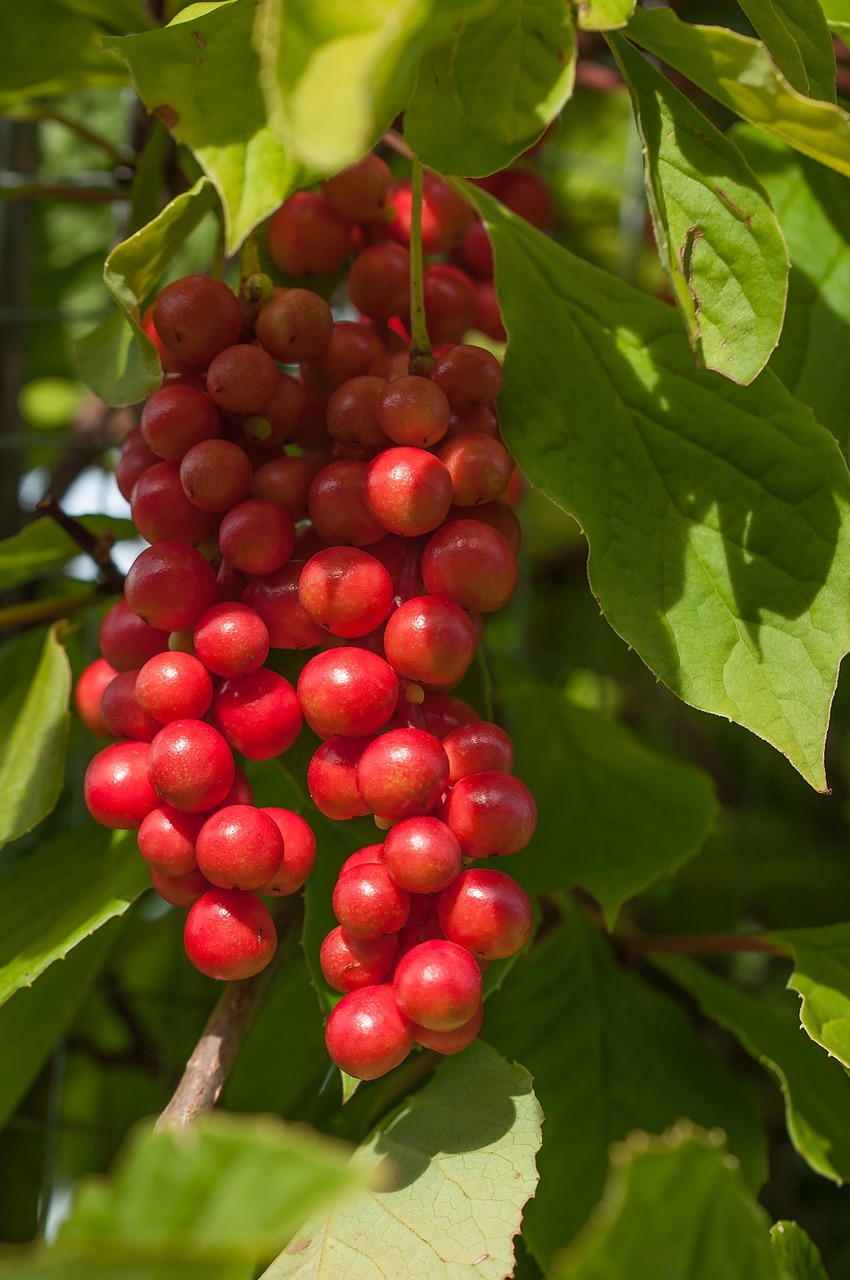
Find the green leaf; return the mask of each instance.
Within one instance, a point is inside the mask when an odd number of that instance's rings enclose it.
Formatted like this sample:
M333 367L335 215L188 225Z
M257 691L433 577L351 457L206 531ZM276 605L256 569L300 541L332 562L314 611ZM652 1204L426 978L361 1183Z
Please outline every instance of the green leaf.
M821 1259L820 1252L807 1234L797 1223L783 1220L776 1223L770 1228L770 1239L774 1254L782 1270L783 1280L829 1280Z
M631 93L644 150L647 193L658 250L698 363L746 385L761 372L778 342L782 329L788 284L789 256L767 194L735 146L677 89L621 36L608 39Z
M581 30L592 31L602 31L620 28L626 25L634 12L636 0L578 0L576 7L576 17L577 25Z
M850 362L845 358L850 317L850 180L803 156L751 126L737 126L733 138L767 189L788 244L793 266L782 338L770 366L795 396L811 406L819 422L835 433L847 456L850 452L850 431L847 420L847 405L850 400Z
M5 592L44 576L62 567L79 553L79 548L67 532L52 519L43 517L27 525L18 533L0 542L0 592ZM117 539L137 537L132 521L97 515L81 517L86 529L98 535L108 534Z
M787 1130L797 1152L819 1173L840 1183L850 1178L850 1082L836 1063L830 1063L806 1037L801 1035L795 1018L752 996L702 966L679 957L653 956L653 961L695 997L703 1011L733 1033L747 1051L778 1081L784 1099Z
M828 26L831 32L846 44L850 35L850 0L822 0L821 6L827 21Z
M637 9L628 27L628 36L689 79L736 114L841 173L850 174L850 114L833 103L808 98L793 88L779 71L759 41L720 27L684 23L667 6L650 11Z
M796 964L787 984L802 997L800 1023L813 1040L850 1070L850 924L837 924L818 928L783 931L770 936L792 949ZM850 1168L843 1175L850 1182Z
M850 573L847 542L849 477L836 441L767 369L752 387L739 387L711 372L693 369L685 337L672 310L575 257L514 216L481 190L469 188L494 240L498 291L509 336L500 411L505 440L532 482L579 521L590 544L590 581L610 624L673 691L692 706L731 718L776 746L814 787L825 789L824 742L839 663L848 648Z
M208 1261L171 1263L161 1260L151 1263L122 1262L118 1265L112 1259L88 1258L82 1262L54 1249L46 1248L16 1250L0 1248L0 1280L254 1280L255 1267L242 1264L213 1264Z
M689 1125L678 1125L659 1139L638 1132L612 1149L610 1173L602 1203L573 1247L555 1261L548 1280L657 1280L661 1276L705 1280L782 1280L778 1262L770 1248L765 1211L748 1192L735 1159L724 1150L720 1134L699 1132Z
M269 126L258 83L259 61L250 41L257 7L253 0L234 0L204 12L193 4L164 29L103 42L127 61L134 83L148 110L159 117L176 139L190 148L217 191L224 209L226 252L234 254L248 233L305 180L296 162L290 159Z
M571 96L575 77L576 47L571 6L561 0L532 3L527 0L509 0L477 18L468 18L449 43L422 59L416 88L405 112L405 138L422 161L442 172L478 176L506 166L537 139Z
M429 1084L414 1096L359 1149L355 1162L370 1167L381 1164L388 1178L381 1190L352 1192L328 1213L309 1220L263 1276L268 1280L290 1277L346 1276L346 1280L363 1280L392 1275L443 1277L450 1280L501 1280L513 1271L513 1238L519 1229L523 1207L536 1185L535 1154L539 1148L541 1116L528 1073L519 1065L510 1065L484 1043L477 1041L457 1057L445 1060Z
M0 872L0 1005L21 988L30 986L41 973L109 920L122 915L150 883L146 865L136 852L132 833L109 831L91 822L41 843L38 847Z
M56 0L28 0L25 22L18 7L6 4L0 24L0 111L6 112L31 98L54 96L94 86L119 85L126 82L126 75L114 59L99 48L99 40L103 32L100 26Z
M109 315L91 331L75 342L74 353L80 376L95 393L109 405L120 406L134 404L144 399L159 387L162 379L162 371L155 347L136 322L119 310Z
M448 38L456 23L482 9L482 0L377 0L345 7L332 0L272 0L259 9L256 39L262 63L261 80L271 120L288 149L315 172L328 175L359 158L376 143L405 104L415 79L416 59Z
M57 629L64 624L58 623L49 629L42 642L40 632L26 636L21 646L13 645L0 655L0 675L13 677L14 683L1 682L9 689L0 702L0 794L4 798L0 814L0 847L35 827L55 806L63 784L70 719L68 708L71 684L71 670L66 653L58 638ZM33 641L39 642L41 651L36 666L20 671L22 651L26 660L33 648Z
M739 0L740 5L764 43L774 62L791 86L805 96L836 102L836 65L835 54L827 22L818 0Z
M600 902L610 929L623 903L696 853L714 821L716 806L711 780L697 768L654 754L624 727L597 714L572 706L554 689L513 678L500 691L500 708L516 745L518 772L532 783L539 814L537 833L528 849L517 856L515 873L530 891L551 892L581 884Z
M4 1125L35 1079L54 1047L67 1030L94 980L100 971L115 940L115 924L109 924L70 952L63 963L54 965L31 987L20 990L0 1008L0 1043L14 1047L14 1051L0 1055L0 1128Z
M110 31L122 34L155 27L155 20L142 0L59 0L66 9L85 15L97 21Z
M189 1128L154 1132L146 1122L132 1134L108 1182L90 1180L80 1186L69 1217L60 1230L54 1249L67 1255L132 1261L160 1258L164 1260L263 1261L274 1255L305 1217L361 1180L352 1170L344 1145L271 1117L239 1117L216 1113L201 1118Z
M553 932L519 959L503 989L487 1002L484 1033L494 1045L528 1065L545 1117L545 1141L539 1157L540 1187L525 1213L523 1239L544 1270L553 1251L568 1242L579 1229L603 1190L609 1145L637 1127L659 1132L683 1116L712 1129L718 1125L728 1133L732 1149L741 1160L748 1187L757 1191L767 1175L761 1122L748 1092L704 1045L679 1007L618 966L604 938L576 911L571 911L566 927Z

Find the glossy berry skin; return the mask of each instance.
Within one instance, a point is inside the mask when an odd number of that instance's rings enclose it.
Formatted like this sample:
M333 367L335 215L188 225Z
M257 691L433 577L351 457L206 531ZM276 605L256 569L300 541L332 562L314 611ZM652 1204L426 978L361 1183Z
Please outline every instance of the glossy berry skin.
M482 348L467 344L453 346L438 357L430 373L431 378L445 393L453 411L465 411L478 405L495 401L502 388L502 371L498 360L489 352Z
M168 631L180 630L193 626L202 613L214 603L216 592L215 574L209 564L197 549L183 542L165 541L145 549L132 564L125 580L125 596L130 608L153 627Z
M223 349L237 341L242 325L242 315L238 299L224 283L208 276L196 275L182 278L162 290L154 303L152 317L156 332L163 345L185 365L205 366Z
M384 844L374 843L360 848L346 858L339 869L338 878L351 868L373 864L384 864Z
M215 529L215 517L201 510L189 501L181 484L178 463L169 461L162 461L147 469L137 482L133 490L131 500L131 516L140 534L150 543L172 539L195 545Z
M462 872L450 886L441 893L438 899L438 916L440 927L447 938L470 951L476 957L489 960L509 957L521 949L530 936L533 924L532 908L525 891L513 878L503 872L481 868L473 868Z
M213 694L213 685L208 671L203 663L188 653L176 651L157 655L148 661L140 671L136 680L136 695L142 707L156 722L167 723L176 719L201 719L209 709Z
M410 908L410 895L392 881L383 865L379 863L364 863L341 873L334 888L332 899L334 914L339 922L353 937L369 939L396 933L406 922Z
M94 756L87 768L84 781L84 799L91 816L101 825L114 829L137 829L146 815L160 802L148 778L149 745L142 742L128 741L116 743L106 747Z
M367 1080L378 1078L397 1066L407 1057L414 1043L412 1025L398 1009L392 987L387 984L379 984L351 992L343 997L330 1014L325 1033L326 1044L329 1055L337 1067L358 1079Z
M206 892L189 910L184 929L184 944L188 957L195 967L208 976L220 980L238 980L250 977L264 969L273 957L277 943L276 931L271 915L262 900L252 893L215 887Z
M284 842L278 826L269 815L251 805L233 805L220 808L206 819L199 833L196 846L196 858L201 871L214 886L238 889L259 889L271 879L280 867L284 853Z
M340 821L365 816L369 810L362 800L356 786L356 766L365 747L372 741L372 737L343 737L336 734L323 742L313 755L307 771L307 784L310 795L315 805L326 817Z
M511 738L500 726L487 721L479 721L468 725L460 726L449 733L442 740L450 765L450 782L452 786L468 774L497 770L508 773L513 772L515 752Z
M165 875L151 868L150 873L151 884L160 897L175 907L184 908L190 907L212 887L200 871L196 867L186 873L178 875Z
M257 338L267 352L277 361L290 364L321 356L327 348L333 329L333 315L326 301L313 291L304 289L290 289L278 291L260 311L255 328Z
M466 609L478 613L492 612L502 607L511 598L518 579L517 557L506 539L494 527L472 519L452 520L432 534L423 552L422 573L426 588L431 594L445 596Z
M345 993L383 982L390 978L399 955L398 935L392 934L374 939L359 939L350 934L341 926L337 926L324 939L320 949L319 962L325 980L334 990Z
M157 654L168 650L170 631L151 626L134 612L124 598L116 601L105 614L100 628L99 645L103 658L117 671L122 671L141 668L147 660Z
M499 441L483 433L472 432L451 438L440 447L438 455L451 474L453 486L453 504L462 507L471 507L497 500L505 490L510 480L514 465L513 460L504 445Z
M203 390L188 383L178 381L167 384L151 395L145 403L140 420L141 435L148 447L161 459L179 462L192 447L221 434L221 416L215 404Z
M394 825L387 834L383 849L384 865L395 883L409 892L420 894L432 894L449 886L462 869L462 858L460 844L448 827L438 819L428 816L404 819Z
M308 511L316 532L323 541L332 545L346 544L358 547L364 547L386 538L387 530L367 506L363 493L363 482L367 464L355 459L342 459L332 462L318 472L311 485L308 496Z
M398 445L428 448L440 441L448 429L450 420L450 406L444 392L432 381L424 377L409 375L394 380L385 387L378 399L376 406L377 423L384 433Z
M387 661L400 675L425 684L449 685L461 680L475 656L477 641L475 629L467 612L451 600L432 595L415 597L400 605L388 621L384 638L384 645Z
M138 672L128 671L117 674L104 691L101 702L101 712L107 733L112 736L146 742L151 742L161 727L158 721L154 720L140 704L136 691Z
M268 574L280 568L290 557L295 548L297 536L294 524L287 511L277 503L261 498L246 498L228 511L222 520L219 532L219 541L223 555L234 568L252 576Z
M201 616L194 629L194 646L198 658L208 670L218 676L227 677L246 675L260 668L267 658L270 646L268 629L258 613L245 604L228 602L214 605Z
M420 448L398 446L381 451L368 465L363 476L363 496L368 509L387 532L409 537L421 535L437 529L445 519L452 503L452 484L450 472L437 457Z
M194 719L175 720L165 726L151 744L149 762L150 780L156 792L164 801L182 812L202 812L223 802L234 782L235 766L229 746L216 729L202 721Z
M327 651L311 658L302 670L297 687L298 697L308 724L320 736L364 737L383 728L395 709L398 699L398 685L396 675L384 659L366 649L352 646Z
M380 736L363 752L356 772L358 791L371 812L383 819L394 821L427 813L438 803L447 784L449 769L447 756L438 739L423 730L404 728L390 731Z
M534 833L537 818L535 802L527 786L512 775L499 771L489 770L465 775L450 789L440 811L440 816L458 838L464 857L479 858L513 854L526 847Z
M74 692L74 702L77 713L89 731L97 736L104 737L109 735L102 718L101 703L104 691L119 672L104 658L98 658L84 669L77 681Z
M394 588L390 574L380 561L365 551L352 547L330 547L309 558L301 572L298 589L299 600L307 613L324 628L333 634L345 638L359 638L376 629L387 617L393 602Z
M302 191L291 197L273 213L267 225L266 234L268 252L274 263L284 272L293 276L323 275L335 270L343 264L350 253L352 228L351 220L337 212L321 193Z
M295 892L303 886L313 868L316 857L316 839L311 827L300 815L291 810L275 807L266 807L261 810L274 821L283 839L284 853L280 866L273 875L258 891L264 895L286 896Z
M418 1025L434 1031L452 1031L469 1022L481 1004L482 990L481 972L477 963L468 950L448 940L431 940L420 944L404 954L396 966L393 982L397 1002L402 1012Z
M278 372L275 360L268 353L257 346L249 344L236 344L220 352L210 364L206 377L207 392L212 401L225 412L249 415L259 413L274 391L277 383Z
M265 667L247 675L225 680L214 695L211 714L213 722L233 748L252 760L270 759L288 750L296 740L302 725L302 715L295 689L285 678Z
M389 443L388 438L377 423L376 412L377 400L387 384L383 378L372 375L361 375L345 382L333 392L327 404L326 417L327 430L332 439L343 445L358 449L371 449L385 446Z
M250 460L244 450L230 440L215 439L203 441L189 449L180 462L180 481L183 492L193 506L204 512L217 514L225 512L248 495L253 477Z
M426 730L442 740L449 733L460 725L478 722L480 718L474 708L462 699L443 693L427 694L420 708Z
M480 1005L468 1022L450 1031L437 1031L414 1024L413 1028L415 1041L423 1047L445 1055L451 1055L462 1051L477 1037L483 1024L483 1005Z
M180 876L188 874L196 868L195 845L204 820L201 814L182 813L170 806L161 804L148 813L139 827L137 841L140 853L152 870L164 876Z
M352 303L365 315L373 319L385 321L405 313L409 309L410 256L408 250L400 245L388 243L368 247L355 259L348 277L348 290Z
M289 561L274 573L251 579L243 593L243 602L256 611L266 625L271 648L298 649L318 647L326 639L326 633L304 610L298 597L298 585L303 564L296 561Z
M353 164L348 166L322 184L322 194L327 202L342 216L357 222L365 222L383 219L390 197L392 182L391 172L385 161L373 153L369 153Z

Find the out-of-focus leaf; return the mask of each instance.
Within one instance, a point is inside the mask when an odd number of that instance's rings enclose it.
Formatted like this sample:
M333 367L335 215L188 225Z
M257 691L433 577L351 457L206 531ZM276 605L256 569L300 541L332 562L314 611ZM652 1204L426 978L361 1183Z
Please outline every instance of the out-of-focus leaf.
M739 0L741 6L779 69L791 85L802 94L835 103L836 98L836 60L829 29L822 7L817 0Z
M80 375L90 388L109 405L120 406L134 404L144 399L159 387L162 377L160 362L153 344L135 321L121 311L115 311L74 344L74 353Z
M0 872L0 1005L19 989L30 985L53 963L112 918L122 915L150 883L146 864L137 853L132 833L108 831L92 822L42 842L37 848Z
M126 74L114 58L101 50L98 44L104 28L59 0L28 0L25 15L18 6L6 3L0 17L0 110L8 111L31 98L54 96L94 86L119 85L126 82Z
M356 1157L369 1167L379 1164L387 1179L381 1189L349 1193L329 1212L310 1219L264 1275L265 1280L317 1280L321 1276L345 1276L347 1280L366 1280L389 1275L444 1277L454 1280L501 1280L513 1270L513 1238L519 1229L522 1211L536 1184L535 1156L540 1144L541 1113L526 1070L509 1064L488 1046L477 1041L456 1058L449 1058L439 1067L432 1081L405 1103L395 1117L380 1126Z
M56 624L43 636L38 632L24 638L25 651L31 650L33 640L40 643L40 655L35 666L26 671L22 682L7 686L0 706L0 847L35 827L55 806L63 784L70 718L68 708L71 683L71 670L66 653L58 639L57 628L63 624ZM13 672L19 668L20 651L18 646L11 646L9 652ZM4 665L4 654L0 651L0 674Z
M678 90L622 37L610 36L610 42L631 93L644 147L646 185L659 253L698 363L742 383L749 383L761 372L778 342L782 327L788 286L789 260L783 236L767 195L736 147Z
M796 964L787 984L799 993L802 999L800 1018L803 1027L811 1038L850 1070L850 924L838 924L820 928L783 931L772 936L792 949ZM844 1172L844 1178L850 1182L850 1170Z
M767 369L751 387L739 387L709 371L695 370L678 319L670 309L578 259L517 218L479 188L468 188L483 214L495 248L497 289L509 338L499 410L505 439L532 482L579 521L590 544L589 579L608 621L683 701L740 723L776 746L815 788L825 789L824 742L839 663L850 646L850 519L850 478L836 441Z
M711 827L717 807L710 778L689 765L661 757L644 746L625 727L594 713L572 706L552 688L511 679L500 691L500 707L517 748L518 771L532 786L538 808L538 827L532 844L512 861L511 870L530 891L552 892L582 885L601 903L608 926L612 928L623 902L694 855Z
M761 1118L746 1087L705 1047L679 1006L618 966L605 940L576 912L571 910L566 926L554 931L518 960L503 988L487 1002L484 1033L494 1045L528 1065L545 1118L545 1140L539 1156L540 1185L524 1216L523 1239L544 1271L554 1251L572 1240L603 1191L610 1144L637 1128L659 1133L680 1118L727 1131L732 1151L740 1158L747 1186L755 1193L766 1178L765 1142Z
M148 110L157 116L177 140L189 147L214 185L224 207L226 251L233 254L250 231L304 181L303 171L289 156L269 126L258 82L260 64L250 41L257 8L253 0L234 0L213 7L193 5L179 14L167 28L105 42L128 63L134 83Z
M681 1124L659 1139L637 1132L611 1150L611 1170L601 1203L575 1244L552 1264L549 1280L658 1280L662 1276L703 1280L783 1280L777 1258L770 1248L765 1212L744 1185L737 1162L724 1150L722 1134L702 1132Z
M807 1234L797 1223L789 1221L779 1221L770 1228L770 1239L774 1254L782 1270L782 1280L829 1280L823 1265L820 1252Z
M733 112L836 171L850 175L850 115L836 104L806 97L791 86L772 61L761 42L722 27L683 23L668 6L649 10L637 9L628 27L628 37L677 70Z
M601 31L621 28L627 24L635 10L635 0L579 0L576 6L577 24L580 29L590 31Z

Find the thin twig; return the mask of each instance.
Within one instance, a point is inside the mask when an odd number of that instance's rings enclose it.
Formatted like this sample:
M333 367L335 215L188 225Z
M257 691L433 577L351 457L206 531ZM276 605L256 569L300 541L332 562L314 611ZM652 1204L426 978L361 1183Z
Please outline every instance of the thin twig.
M433 363L432 351L427 329L424 295L424 274L422 240L422 211L423 185L422 164L414 158L412 172L412 197L410 239L410 291L411 343L408 372L412 375L427 375Z
M19 117L36 122L52 122L66 128L93 147L102 151L118 166L134 167L135 157L128 151L123 151L108 139L92 130L80 122L64 115L60 112L40 107L30 107Z
M101 602L104 594L99 591L80 593L70 593L27 601L0 608L0 633L27 627L56 621Z
M787 956L791 954L790 949L761 935L753 934L725 934L685 935L640 935L617 937L617 941L630 951L642 954L662 953L688 955L706 955L751 952Z
M271 963L254 977L227 985L213 1010L191 1055L175 1092L156 1122L156 1130L185 1127L199 1116L211 1110L217 1101L243 1039L262 1006L272 981L291 955L299 939L303 914L303 903L300 895L285 900L275 916L279 939L276 953Z
M95 535L78 520L66 514L49 492L37 505L37 509L55 521L68 535L80 549L96 563L100 571L100 579L102 587L111 593L122 593L125 579L110 557L110 551L114 541L110 535Z

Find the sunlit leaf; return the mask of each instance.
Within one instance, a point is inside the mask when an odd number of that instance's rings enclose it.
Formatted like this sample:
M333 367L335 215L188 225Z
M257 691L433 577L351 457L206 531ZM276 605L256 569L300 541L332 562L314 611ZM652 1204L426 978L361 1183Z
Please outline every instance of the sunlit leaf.
M788 1221L779 1221L772 1226L770 1232L771 1245L782 1270L784 1280L829 1280L823 1265L819 1251L807 1234L797 1223Z
M739 0L741 6L779 69L791 85L802 94L832 102L836 101L836 60L831 38L824 12L817 0Z
M850 924L839 924L821 928L789 930L773 935L780 941L790 946L794 954L795 966L788 983L802 998L800 1018L803 1027L811 1038L850 1070ZM850 1182L850 1169L843 1175Z

